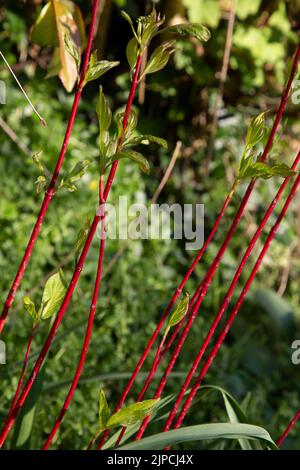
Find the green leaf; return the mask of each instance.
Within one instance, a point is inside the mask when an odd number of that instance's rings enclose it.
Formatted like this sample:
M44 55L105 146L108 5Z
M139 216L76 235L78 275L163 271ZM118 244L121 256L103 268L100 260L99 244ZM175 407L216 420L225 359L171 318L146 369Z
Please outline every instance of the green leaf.
M243 171L239 173L239 178L242 179L246 179L259 178L268 179L272 177L273 176L271 171L267 164L262 162L249 162L248 166Z
M224 401L225 406L228 417L231 423L239 423L240 421L238 415L231 402L227 396L227 394L222 392L222 396ZM248 439L241 439L240 437L239 442L240 445L242 450L252 450L252 447Z
M103 90L102 86L100 86L99 91L99 96L96 111L97 111L98 121L99 123L100 133L103 133L109 130L110 124L111 126L112 113L107 100L103 92Z
M126 159L126 158L131 160L138 164L140 168L144 173L149 174L151 170L150 165L148 161L141 153L131 150L129 151L122 151L118 152L109 159L108 165L110 165L115 161L122 159Z
M152 414L152 413L159 402L159 399L150 399L152 400L147 400L139 402L133 404L123 408L119 411L111 416L107 423L107 428L113 428L119 426L126 426L134 424L137 422L141 421L146 417Z
M180 36L191 36L196 38L197 40L206 42L210 39L211 35L210 31L204 26L200 24L196 23L188 23L186 24L180 24L164 28L157 33L160 34L165 34L167 33L176 34Z
M57 33L55 18L54 12L50 0L42 9L33 27L31 35L31 41L43 47L51 46L56 48L59 44Z
M170 41L160 46L154 51L149 60L145 68L143 75L154 73L164 68L167 64L169 60L170 56L175 50L175 41Z
M133 37L128 43L126 49L126 54L129 65L132 70L135 67L139 49L138 43L135 37Z
M267 444L268 447L272 449L277 449L277 447L267 431L261 427L253 425L240 423L215 423L211 424L204 424L186 427L153 435L120 447L120 450L157 450L162 449L167 446L174 445L178 443L217 439L237 439L242 438L259 440Z
M44 175L40 175L35 182L36 186L36 190L37 194L40 194L41 192L46 190L48 183L47 179Z
M135 136L127 140L126 144L131 146L136 145L142 144L144 145L148 145L151 143L155 143L161 146L166 149L168 148L168 143L165 139L151 135L146 134L148 135L141 135Z
M190 297L189 294L186 294L185 298L184 298L179 302L177 307L171 316L168 323L167 327L168 329L173 327L180 323L186 314L189 306Z
M97 58L97 50L92 53L89 63L89 66L86 74L84 82L84 86L89 82L95 80L99 78L106 73L111 69L119 65L119 61L110 61L104 60L98 61Z
M66 289L63 280L63 275L61 270L52 275L47 281L43 293L41 306L39 312L39 319L45 320L49 318L56 313L59 309L66 293Z
M81 60L79 51L71 37L69 30L64 36L64 41L65 47L67 51L74 60L76 65L77 70L78 74L80 69L80 64Z
M75 191L78 188L75 184L86 172L90 162L89 160L84 160L84 161L76 163L76 164L70 171L63 175L62 181L61 182L59 186L59 190L61 187L65 187L71 192Z
M38 312L37 314L36 308L34 303L30 298L29 296L25 296L23 299L24 306L26 310L33 319L35 323L36 322L39 320Z
M238 179L248 179L257 178L268 179L277 176L284 178L293 176L297 173L284 163L273 159L268 162L255 161L254 159L255 157L253 151L247 156L243 156L240 166L238 175Z
M261 112L257 117L253 118L248 129L248 130L245 143L245 151L247 152L261 141L265 135L266 131L265 122L265 116L266 112Z
M100 391L99 402L99 407L98 428L99 433L107 428L107 423L111 415L111 414L105 395L103 388L102 387Z
M286 164L280 161L276 160L269 160L269 164L271 164L270 168L272 172L273 176L279 176L284 178L286 177L290 177L294 176L297 172L295 171L290 167Z

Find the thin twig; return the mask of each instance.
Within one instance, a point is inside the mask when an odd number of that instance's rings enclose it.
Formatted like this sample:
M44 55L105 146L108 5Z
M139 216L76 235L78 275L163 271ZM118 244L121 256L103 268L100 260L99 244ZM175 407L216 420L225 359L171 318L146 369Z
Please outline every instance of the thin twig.
M46 120L40 115L36 108L33 104L29 97L22 86L16 75L9 64L1 50L0 51L0 55L5 63L10 72L18 85L24 96L28 102L35 114L36 114L40 121L43 126L47 126Z

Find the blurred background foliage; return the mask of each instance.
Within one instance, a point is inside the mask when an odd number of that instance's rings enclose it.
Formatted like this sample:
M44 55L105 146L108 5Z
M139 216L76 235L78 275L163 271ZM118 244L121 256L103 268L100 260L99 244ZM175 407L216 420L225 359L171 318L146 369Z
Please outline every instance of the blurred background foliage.
M233 5L232 0L161 0L156 7L166 15L168 24L186 20L203 23L211 29L212 37L206 45L179 41L174 58L164 71L148 78L144 89L139 90L139 131L162 136L169 141L169 151L149 147L147 154L154 168L151 177L143 176L134 165L121 163L110 197L111 202L125 193L131 202L149 200L158 186L176 143L180 139L183 148L173 173L158 202L205 203L205 229L208 233L234 178L241 154L243 140L250 118L263 110L268 110L268 121L271 125L299 37L300 1L238 0L228 72L217 130L212 124L220 89L220 77L229 15ZM243 404L250 422L264 426L276 440L300 402L299 368L291 363L291 342L300 337L299 277L300 273L300 210L296 201L285 220L234 326L209 373L206 381L224 387ZM52 170L60 149L73 97L65 92L58 78L44 80L51 53L46 49L41 50L30 41L30 29L41 7L41 0L3 0L0 9L0 47L47 122L48 128L41 127L1 61L0 76L7 86L7 104L1 105L0 154L0 293L2 304L30 234L41 200L35 193L36 168L31 157L34 152L42 151L42 160ZM123 240L107 242L105 277L102 287L92 341L82 380L55 442L56 448L83 448L90 439L96 420L99 385L103 383L110 401L114 404L169 299L195 253L184 249L184 241L131 241L115 264L109 264L123 244ZM26 293L39 300L44 282L51 272L61 265L68 280L74 267L73 247L78 231L93 214L97 203L98 168L97 125L95 112L98 84L93 84L85 89L64 165L65 170L86 157L94 162L75 193L61 191L51 205L4 334L7 347L7 366L0 366L1 382L0 415L4 416L13 394L30 326L30 319L24 312L22 298ZM98 245L95 239L72 302L46 364L42 393L35 409L35 425L17 442L17 447L39 448L50 429L64 399L81 347L94 282ZM243 219L220 267L176 367L176 372L184 375L227 289L238 262L279 184L278 180L259 182ZM122 7L135 17L149 10L149 2L138 0L107 0L94 42L102 57L121 61L121 65L105 77L102 83L114 109L123 105L127 96L129 81L125 50L131 32L119 13ZM284 122L273 150L283 161L290 162L298 148L299 124L299 107L289 100ZM188 291L193 292L220 245L245 189L242 185L211 247L188 284ZM226 420L224 408L216 395L197 402L185 422L193 424ZM300 449L299 426L286 442L286 448ZM87 24L89 20L91 1L77 0ZM180 379L170 379L166 394L178 390ZM47 331L41 329L34 348L37 353ZM254 260L253 255L242 277L241 286ZM264 236L253 253L257 256Z

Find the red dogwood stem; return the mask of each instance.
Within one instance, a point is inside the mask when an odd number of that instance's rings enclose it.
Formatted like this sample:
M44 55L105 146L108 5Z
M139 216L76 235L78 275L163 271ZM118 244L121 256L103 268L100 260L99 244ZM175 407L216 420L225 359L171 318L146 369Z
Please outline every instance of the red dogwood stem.
M294 416L281 436L278 440L277 442L277 446L280 447L282 447L281 446L296 423L300 417L300 409L299 409Z
M275 197L271 203L256 231L250 242L248 247L236 271L233 279L222 304L214 320L204 341L190 370L178 396L168 418L163 430L168 431L176 415L181 402L195 374L201 360L227 308L235 288L248 260L254 248L257 241L280 199L280 198L288 183L290 178L285 178ZM292 167L295 171L300 161L300 150L296 157Z
M0 334L1 334L11 306L14 300L16 292L24 275L25 271L33 250L47 211L54 194L55 187L66 153L81 97L84 79L86 74L90 57L98 10L98 0L94 0L93 3L92 16L88 40L87 46L83 63L81 75L75 96L63 143L61 149L52 178L43 200L35 225L32 232L22 260L4 305L0 319Z
M55 336L58 328L64 316L81 273L85 260L96 231L98 224L103 217L103 211L102 204L100 204L89 231L86 241L69 285L66 294L56 318L46 340L39 356L33 368L31 375L27 381L18 401L10 416L6 418L5 422L0 434L0 447L2 447L11 428L17 416L20 409L23 405L28 394L37 376ZM125 131L128 121L133 100L138 83L138 78L141 65L142 57L140 54L137 59L136 68L127 103L123 121L123 135ZM111 168L107 184L112 181L116 170L116 166ZM104 196L104 201L105 203L109 192L108 192L105 187ZM119 146L122 141L123 136L120 137Z
M231 326L235 318L238 313L246 295L250 288L259 268L282 221L291 203L300 183L300 175L298 175L289 194L282 210L275 223L270 231L268 236L256 262L246 283L222 331L211 352L202 369L183 406L179 416L174 426L175 429L180 427L187 412L201 384L204 377L209 369Z

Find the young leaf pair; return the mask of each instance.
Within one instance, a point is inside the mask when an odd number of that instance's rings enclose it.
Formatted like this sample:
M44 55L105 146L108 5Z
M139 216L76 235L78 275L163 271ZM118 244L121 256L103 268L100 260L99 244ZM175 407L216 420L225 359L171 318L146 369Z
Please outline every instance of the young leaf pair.
M133 73L136 62L138 56L142 54L149 45L153 38L159 34L167 35L188 36L194 37L200 41L208 41L210 37L210 33L208 29L202 25L198 24L181 24L161 29L160 28L166 19L157 14L154 6L151 15L137 18L137 27L135 28L133 21L129 15L123 10L122 15L129 24L134 35L132 39L128 43L126 51L127 59L131 69L131 73ZM175 50L175 40L168 40L154 50L141 75L139 80L142 80L145 75L156 72L164 68L167 64L171 55Z
M72 192L78 189L75 183L79 181L86 172L90 163L89 160L84 160L84 161L76 163L74 167L69 171L64 172L61 177L54 192L55 194L64 187L68 189L68 191ZM40 153L37 153L32 156L33 161L38 169L40 174L35 182L36 186L36 190L37 194L39 194L47 189L50 183L50 173L48 169L41 163L39 156Z
M265 125L265 111L252 119L246 137L245 146L240 165L237 180L242 180L256 178L268 179L278 175L283 178L295 175L296 172L290 168L287 164L275 159L269 158L267 162L260 162L260 154L257 155L256 146L261 143L267 132L267 129Z
M103 389L102 387L100 391L99 402L98 427L96 432L89 445L90 449L102 432L108 429L112 429L118 427L127 426L138 423L146 417L151 415L155 410L159 402L159 399L154 399L146 400L126 406L113 414L112 415Z

